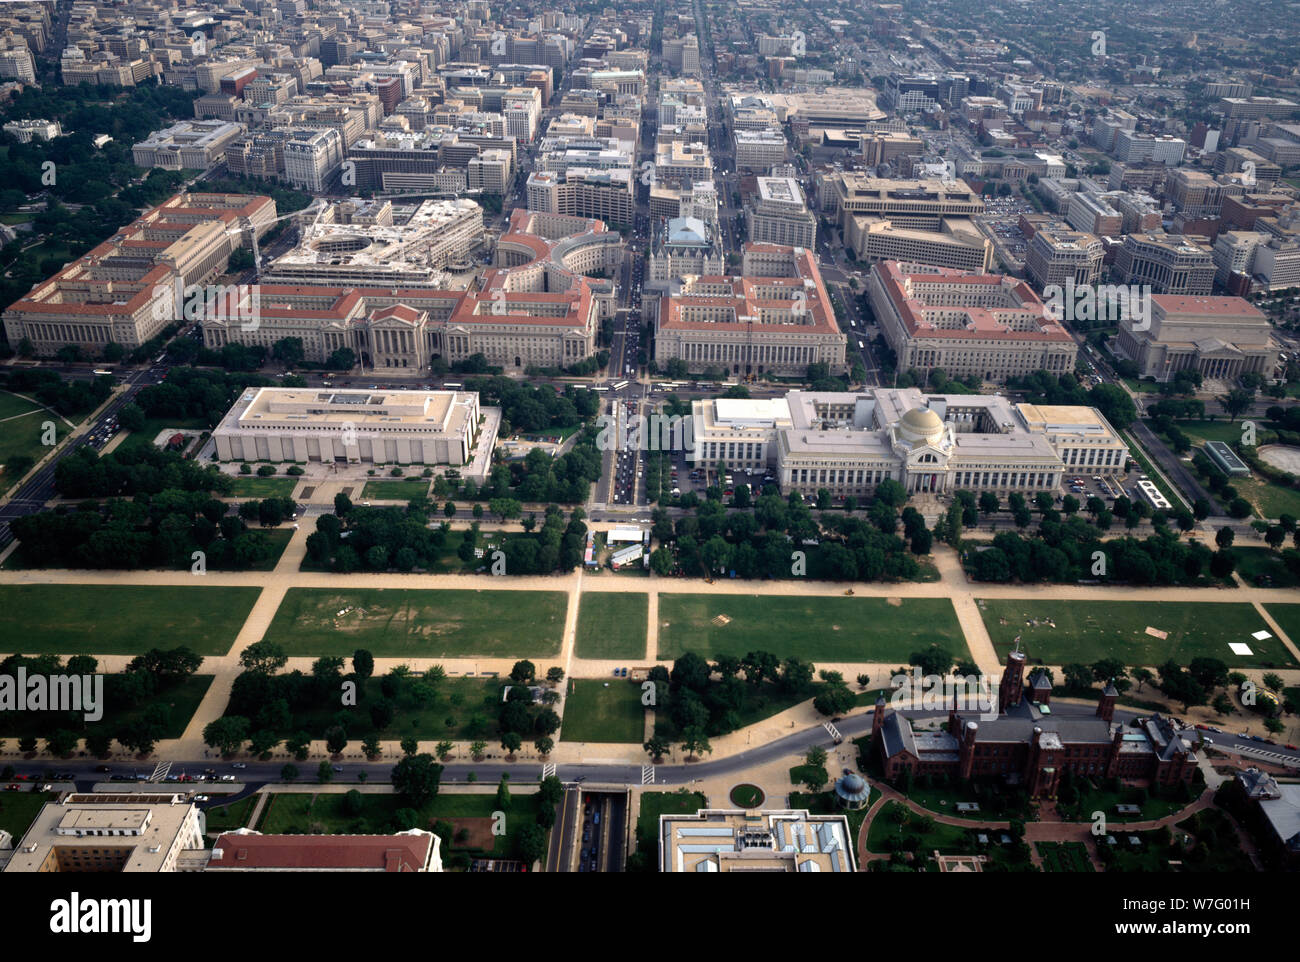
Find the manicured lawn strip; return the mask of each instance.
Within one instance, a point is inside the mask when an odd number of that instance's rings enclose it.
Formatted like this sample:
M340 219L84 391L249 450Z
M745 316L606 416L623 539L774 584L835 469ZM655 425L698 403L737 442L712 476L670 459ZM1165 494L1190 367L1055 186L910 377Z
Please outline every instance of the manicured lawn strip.
M908 811L908 820L900 826L890 814L902 806L898 801L888 801L873 819L868 832L867 846L870 851L883 853L888 851L885 845L887 839L892 836L904 837L910 834L918 834L913 822L918 816ZM944 854L957 854L961 851L958 847L968 830L962 827L949 825L933 820L933 827L922 836L922 843L917 850L918 857L926 857L936 850Z
M1058 665L1075 662L1089 664L1106 657L1117 657L1129 666L1157 666L1172 658L1185 665L1198 656L1219 658L1231 668L1293 666L1295 661L1276 637L1257 642L1250 634L1269 628L1250 604L1241 603L1187 602L1110 602L1105 604L1044 599L981 600L982 617L997 651L1005 656L1018 635L1031 663ZM1232 655L1228 642L1248 643L1252 656ZM1164 640L1145 633L1147 626L1170 633ZM1035 618L1040 624L1026 624ZM1054 628L1044 622L1050 618Z
M1300 603L1293 604L1269 603L1263 606L1266 611L1288 637L1294 645L1300 645Z
M641 703L641 687L624 679L608 681L589 679L578 679L569 681L569 692L565 701L561 737L563 741L576 742L639 744L644 741L644 708Z
M349 590L293 588L288 591L266 634L266 639L281 644L290 655L333 655L350 657L357 648L366 648L377 657L513 657L554 655L559 652L568 596L558 591L370 589ZM341 617L337 612L352 608Z
M200 655L222 655L228 651L262 589L249 587L74 585L0 585L0 644L8 653L37 654L137 654L151 647L170 648L185 645Z
M423 740L468 740L495 737L503 680L473 677L444 678L433 686L436 693L432 700L422 705L412 694L418 679L410 679L393 703L395 711L392 723L383 732L376 732L368 707L383 699L380 677L372 677L359 687L358 706L348 711L349 720L345 727L350 742L359 745L368 735L377 734L385 740L398 740L410 736ZM334 704L310 710L299 710L293 714L292 731L305 731L316 737L323 737L325 731L334 724L340 710L337 700Z
M169 725L160 737L164 739L180 738L211 684L214 675L197 674L189 676L143 700L122 708L105 707L102 718L94 722L85 721L82 713L18 712L0 712L0 738L16 738L29 735L43 740L55 730L63 728L81 733L103 731L110 733L116 732L137 721L155 704L166 704L169 708Z
M24 785L24 789L19 792L0 791L0 830L10 832L15 849L45 803L57 797L53 792L32 792L29 785Z
M240 477L233 478L234 485L229 497L249 499L263 499L273 497L291 497L299 479L292 477Z
M627 592L629 593L587 593L581 597L576 639L576 655L581 658L602 659L620 658L640 660L646 657L648 594Z
M208 832L215 832L232 831L246 826L251 812L257 801L257 795L251 795L231 804L210 807L205 810L206 828Z
M1107 820L1118 823L1152 821L1164 818L1190 805L1191 801L1152 797L1148 793L1145 799L1141 797L1143 793L1132 789L1115 791L1109 791L1101 787L1089 788L1084 784L1077 808L1088 816L1095 811L1103 811ZM1119 804L1137 804L1141 810L1139 814L1119 814L1116 809Z
M428 495L431 483L430 479L418 478L414 479L372 480L365 483L361 496L363 500L378 500L407 501Z
M56 440L62 442L70 430L61 417L43 408L40 404L7 392L0 392L0 492L4 492L20 478L3 467L15 456L26 455L35 463L51 450L41 443L43 432L42 425L47 421L54 421L56 428Z
M959 659L970 655L949 599L905 599L897 606L882 598L810 597L802 596L661 594L659 609L660 635L658 658L674 658L689 650L709 659L725 654L741 657L752 650L765 650L780 657L795 656L813 661L905 663L913 651L937 643ZM722 618L731 619L722 625L714 621Z
M276 793L266 806L259 829L262 833L312 834L320 830L327 834L375 834L398 830L393 818L399 810L412 807L402 796L395 794L362 794L362 812L354 817L343 809L346 795L342 793ZM432 830L435 821L453 821L459 818L491 819L496 807L495 786L485 786L485 794L440 794L416 810L418 827ZM513 854L517 829L535 822L537 806L536 794L512 793L511 805L505 822L506 834L496 837L493 850L489 853L504 858ZM444 861L449 853L443 852Z
M640 799L640 806L637 824L637 833L639 838L654 840L658 838L659 824L659 816L667 814L694 814L699 810L708 807L703 793L681 790L676 792L651 791L643 792Z
M1230 423L1226 420L1220 421L1212 421L1208 420L1194 421L1179 420L1175 422L1178 428L1194 440L1207 441L1215 440L1232 443L1241 441L1243 433L1241 421Z

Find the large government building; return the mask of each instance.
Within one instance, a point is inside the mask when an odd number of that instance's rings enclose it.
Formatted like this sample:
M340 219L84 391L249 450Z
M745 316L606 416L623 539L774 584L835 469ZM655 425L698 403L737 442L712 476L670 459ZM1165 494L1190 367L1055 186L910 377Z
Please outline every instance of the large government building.
M1233 380L1246 373L1255 372L1271 378L1278 361L1278 348L1272 339L1272 328L1266 316L1257 308L1242 298L1233 296L1189 296L1156 294L1151 296L1150 324L1146 330L1135 330L1132 320L1121 323L1117 341L1119 353L1138 363L1141 375L1165 382L1180 370L1195 369L1206 378Z
M480 418L479 397L476 393L445 391L370 391L299 388L250 388L240 397L212 433L218 457L221 461L328 462L461 466L469 463L477 439ZM488 451L495 439L487 438Z
M251 245L253 233L264 235L276 218L275 202L268 197L201 193L180 193L117 231L114 235L33 288L4 312L6 335L11 346L28 339L37 355L50 356L66 345L76 345L93 357L100 357L110 342L131 350L147 342L180 316L181 294L186 286L207 284L225 271L230 254L238 247Z
M717 366L734 375L764 374L802 375L812 363L825 363L836 373L845 368L846 337L840 330L813 251L804 248L748 243L743 248L742 277L710 275L686 278L675 293L658 299L654 358L660 365L680 357L693 372Z
M1078 345L1025 281L997 274L974 274L917 263L887 261L874 265L867 280L867 293L878 326L896 356L900 371L913 368L924 373L938 367L952 377L972 376L997 382L1043 369L1057 375L1074 371Z
M614 270L621 262L623 238L599 221L516 209L496 247L495 263L471 290L444 290L421 287L400 288L379 284L344 286L298 284L261 285L258 323L232 317L204 317L204 345L216 349L229 342L270 346L283 337L301 337L307 361L323 362L337 349L350 348L368 365L378 368L424 369L436 355L454 364L481 352L490 364L518 372L530 367L567 367L594 355L599 322L616 310L614 281L585 275Z
M835 499L871 497L882 480L899 481L909 492L945 494L958 489L1029 494L1058 489L1064 478L1075 474L1112 475L1122 472L1128 455L1124 442L1099 412L1088 407L1015 404L998 395L926 395L917 389L872 388L862 392L790 392L782 399L760 400L710 399L693 402L694 459L711 465L722 461L730 468L764 469L776 475L783 491L796 491L811 499L824 487Z

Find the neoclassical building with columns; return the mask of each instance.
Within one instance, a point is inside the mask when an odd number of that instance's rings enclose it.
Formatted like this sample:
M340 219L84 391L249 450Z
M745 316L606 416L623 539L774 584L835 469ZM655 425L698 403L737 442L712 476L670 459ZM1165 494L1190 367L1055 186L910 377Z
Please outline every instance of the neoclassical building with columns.
M918 389L876 389L859 392L789 392L784 399L753 401L718 399L694 402L694 458L705 463L772 469L784 492L797 491L809 499L825 488L834 499L870 497L883 480L900 482L910 494L949 494L956 490L1030 494L1058 489L1065 478L1076 474L1107 475L1122 472L1128 452L1122 440L1099 412L1087 407L1012 404L1000 396L922 394Z
M261 284L257 322L242 317L206 316L202 323L205 347L218 348L229 342L270 347L283 337L301 337L307 361L323 362L340 347L353 350L369 368L421 371L438 355L451 364L481 353L489 364L518 372L530 367L567 367L596 354L599 322L616 311L616 290L613 280L586 275L614 271L622 261L623 237L596 220L516 210L496 247L494 263L470 290L446 290L418 287Z

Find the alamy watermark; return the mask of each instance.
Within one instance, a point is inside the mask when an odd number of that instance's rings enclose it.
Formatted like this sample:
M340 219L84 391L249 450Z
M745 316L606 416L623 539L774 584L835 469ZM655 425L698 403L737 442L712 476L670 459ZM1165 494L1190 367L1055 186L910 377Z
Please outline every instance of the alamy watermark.
M1043 292L1043 302L1057 320L1070 321L1084 321L1131 322L1131 330L1137 332L1151 329L1152 291L1150 285L1077 284L1072 277L1063 285L1047 285Z
M28 674L25 667L19 666L16 675L0 674L0 711L35 711L82 712L86 721L99 721L103 715L103 699L104 677L99 674L72 675L64 674Z
M160 285L154 291L153 309L156 320L180 320L191 321L238 320L241 331L254 331L260 327L261 317L260 286L255 284L207 285L184 285L178 276L172 284Z
M696 452L693 416L656 414L627 417L621 409L615 414L598 416L597 421L598 433L595 446L601 451L679 451L692 453Z
M923 675L919 668L914 668L911 674L897 674L890 679L894 689L890 705L896 710L908 709L928 711L943 711L951 709L966 712L977 712L982 721L996 720L999 716L997 699L988 676L982 674L968 675Z

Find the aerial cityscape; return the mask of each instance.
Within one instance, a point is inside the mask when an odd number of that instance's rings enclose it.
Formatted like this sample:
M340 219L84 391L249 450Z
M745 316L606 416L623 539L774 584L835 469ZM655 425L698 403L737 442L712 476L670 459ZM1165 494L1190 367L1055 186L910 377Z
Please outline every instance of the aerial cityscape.
M1150 3L696 0L531 3L488 0L18 0L0 11L0 873L601 872L1041 873L1045 875L1294 873L1300 861L1300 36L1290 4L1163 0ZM51 931L108 931L66 885Z

